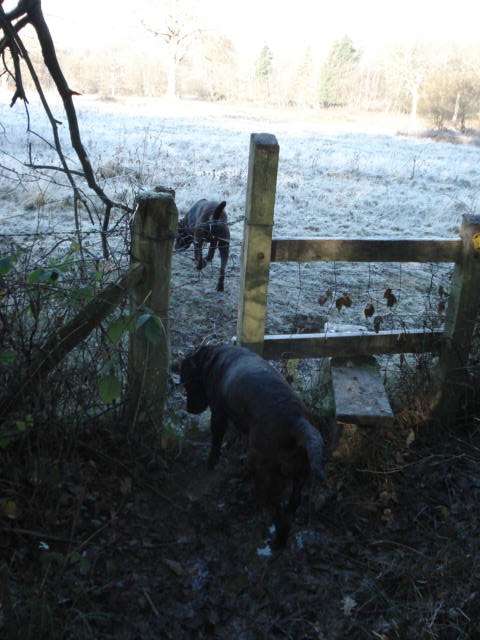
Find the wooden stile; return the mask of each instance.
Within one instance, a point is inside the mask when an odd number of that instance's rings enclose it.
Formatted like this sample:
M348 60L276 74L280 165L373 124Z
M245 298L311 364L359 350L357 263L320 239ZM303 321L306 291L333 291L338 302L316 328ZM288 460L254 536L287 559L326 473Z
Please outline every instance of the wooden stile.
M272 231L278 160L278 145L274 136L267 134L251 134L244 240L242 254L240 295L236 342L261 354L267 359L337 357L352 357L373 354L432 352L439 355L437 373L438 385L433 404L435 414L445 420L454 415L461 395L468 387L466 368L475 323L480 308L480 217L464 216L461 239L443 238L272 238ZM454 276L447 309L447 318L444 331L420 329L416 330L349 333L336 333L265 335L268 284L270 261L295 262L315 261L455 263Z
M244 231L244 239L242 248L240 288L237 327L237 339L239 345L247 345L252 351L262 354L264 341L273 221L279 149L275 136L268 134L251 134Z

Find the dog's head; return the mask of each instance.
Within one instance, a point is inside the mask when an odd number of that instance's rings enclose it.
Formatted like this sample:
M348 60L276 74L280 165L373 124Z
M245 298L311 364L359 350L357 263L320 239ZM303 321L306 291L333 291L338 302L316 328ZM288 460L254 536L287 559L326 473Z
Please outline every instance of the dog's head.
M203 381L201 368L198 359L198 354L194 354L185 358L182 363L180 372L181 376L181 382L185 387L187 394L187 412L195 414L202 413L208 406L208 402Z
M175 250L184 250L188 249L193 240L193 237L191 231L188 227L186 218L182 218L184 219L179 220L177 230L175 244Z

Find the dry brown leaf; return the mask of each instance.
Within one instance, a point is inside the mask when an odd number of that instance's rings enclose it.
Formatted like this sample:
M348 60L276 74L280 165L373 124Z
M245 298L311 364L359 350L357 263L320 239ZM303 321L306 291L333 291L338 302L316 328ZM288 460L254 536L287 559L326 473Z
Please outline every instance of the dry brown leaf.
M373 319L373 324L375 332L378 333L380 329L383 322L383 317L381 316L375 316L374 321Z
M364 310L365 317L369 318L370 317L374 315L375 309L372 303L371 303L367 305Z
M324 293L319 296L317 301L320 306L325 305L327 301L331 299L333 294L333 290L330 286Z

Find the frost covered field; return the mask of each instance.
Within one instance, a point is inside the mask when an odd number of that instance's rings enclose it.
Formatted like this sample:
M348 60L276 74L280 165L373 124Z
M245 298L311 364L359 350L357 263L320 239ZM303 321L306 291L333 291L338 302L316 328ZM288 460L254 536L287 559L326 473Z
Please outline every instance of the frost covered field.
M250 132L274 133L281 145L273 236L456 237L463 213L477 212L480 181L480 147L469 143L454 144L398 134L399 122L379 119L335 121L329 114L316 119L313 114L275 112L187 102L150 102L102 103L86 98L76 98L81 134L100 183L110 196L130 204L140 189L158 184L175 189L178 209L182 215L199 198L225 199L231 224L232 242L224 295L214 291L220 261L217 256L204 272L195 272L191 254L174 255L172 289L173 343L184 349L207 337L227 339L235 333L240 251L245 200ZM369 325L362 311L371 302L384 319L384 326L440 324L438 286L448 289L449 270L446 266L392 265L344 265L320 264L272 265L267 326L268 333L323 329L326 325ZM30 104L30 127L37 135L26 132L27 122L22 104L9 108L7 95L0 102L1 177L0 182L0 216L2 253L12 238L23 244L39 232L39 244L57 242L74 231L72 197L65 179L59 172L44 171L40 178L24 166L30 155L35 164L59 166L53 150L44 142L52 137L38 104ZM125 253L117 238L124 238L127 222L123 217L110 240L120 255ZM347 292L353 300L351 309L336 310L335 298ZM394 291L399 303L392 309L386 309L383 293L388 286ZM96 234L89 235L84 240L93 255L101 255ZM53 106L56 118L65 123L60 105ZM93 229L86 215L82 221L83 233ZM63 139L68 140L66 125L61 126Z

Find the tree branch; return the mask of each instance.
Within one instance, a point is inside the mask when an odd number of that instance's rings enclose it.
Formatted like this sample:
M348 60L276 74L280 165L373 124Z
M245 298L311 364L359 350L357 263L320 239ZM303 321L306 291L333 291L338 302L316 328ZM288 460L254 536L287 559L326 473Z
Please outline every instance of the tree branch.
M23 85L19 58L23 58L32 78L51 126L55 149L59 157L62 168L54 168L65 173L76 196L83 203L84 199L73 177L81 175L86 181L89 187L100 199L105 206L101 231L103 252L106 260L109 256L107 234L111 211L114 207L129 213L133 212L132 208L120 202L113 201L98 184L87 153L82 142L73 99L73 95L80 95L70 88L60 67L52 38L41 8L41 0L21 0L15 9L6 14L0 2L0 26L5 36L0 41L0 53L4 53L7 48L10 52L14 65L13 75L15 83L15 90L11 104L20 99L28 103ZM17 32L27 24L31 24L35 30L46 66L62 100L68 123L71 143L81 165L82 172L73 171L69 167L63 152L58 131L59 122L55 119L47 101L37 74L26 49ZM4 68L8 70L4 59Z

